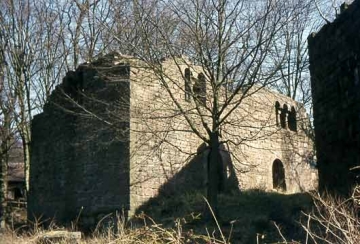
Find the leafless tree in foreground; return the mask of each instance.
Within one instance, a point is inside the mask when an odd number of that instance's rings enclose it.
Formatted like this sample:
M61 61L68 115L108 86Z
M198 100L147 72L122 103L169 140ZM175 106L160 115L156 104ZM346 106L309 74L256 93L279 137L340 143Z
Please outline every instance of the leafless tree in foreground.
M308 213L303 213L304 217L301 223L302 228L306 231L305 243L335 243L352 244L359 243L360 239L360 230L359 228L360 224L358 216L359 204L359 190L357 186L353 191L353 195L348 199L326 195L312 194L313 201L315 206L312 212Z
M0 228L5 228L6 210L7 184L8 166L9 158L9 154L11 146L11 142L14 136L14 130L13 126L14 118L14 100L9 91L9 87L4 83L4 55L3 45L4 38L0 31L0 41L1 45L0 50L0 142L0 206Z
M207 144L210 151L208 158L208 181L207 198L215 210L217 209L217 198L221 177L221 167L220 145L226 143L237 145L240 141L228 140L223 137L227 132L225 128L233 123L232 113L241 107L245 98L251 96L275 81L275 74L279 71L284 59L280 57L276 61L271 54L272 46L279 36L286 23L296 16L296 4L290 7L282 1L260 1L252 2L239 0L235 1L220 0L216 1L197 0L187 1L178 0L170 2L155 2L156 6L144 2L134 1L133 6L137 33L140 45L135 46L118 39L119 45L129 47L130 54L140 58L153 71L171 99L177 111L184 119L194 134ZM187 73L183 75L183 80L174 79L165 72L160 64L164 58L172 59L177 66L178 72L183 73L180 66L185 63L191 67L191 63L200 66L204 76L193 80L192 85ZM176 87L187 95L185 99L193 101L192 105L185 105L179 100L172 87ZM189 86L183 86L182 81L189 79ZM200 82L206 83L206 89Z

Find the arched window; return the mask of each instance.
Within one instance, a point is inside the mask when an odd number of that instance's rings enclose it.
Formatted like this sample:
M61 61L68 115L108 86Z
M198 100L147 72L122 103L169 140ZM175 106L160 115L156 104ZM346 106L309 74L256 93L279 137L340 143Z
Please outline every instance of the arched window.
M297 131L297 127L296 112L294 107L292 106L288 116L288 128L292 131Z
M286 128L287 124L287 118L288 108L286 104L284 104L282 111L281 109L280 120L280 124L282 128Z
M189 68L186 68L184 73L185 83L185 99L186 101L190 101L191 99L191 72Z
M284 191L286 191L286 190L285 171L283 163L278 159L276 159L273 163L272 167L273 185L273 189Z
M280 117L279 119L280 115L280 110L281 112L280 105L280 104L277 100L275 104L276 121L276 124L279 128L280 124Z
M201 73L198 75L198 79L195 82L193 89L196 100L198 101L200 105L205 106L206 102L206 81L205 77L203 73Z

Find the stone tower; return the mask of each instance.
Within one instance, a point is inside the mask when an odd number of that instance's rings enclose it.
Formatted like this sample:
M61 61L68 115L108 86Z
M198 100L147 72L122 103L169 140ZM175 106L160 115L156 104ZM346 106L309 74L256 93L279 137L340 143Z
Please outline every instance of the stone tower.
M326 24L318 33L310 35L308 39L310 60L310 65L312 92L314 109L314 120L316 139L315 141L317 153L319 176L319 188L324 191L325 189L346 195L356 183L360 172L356 167L360 165L360 0L356 0L350 5L343 4L341 7L341 13L332 23Z

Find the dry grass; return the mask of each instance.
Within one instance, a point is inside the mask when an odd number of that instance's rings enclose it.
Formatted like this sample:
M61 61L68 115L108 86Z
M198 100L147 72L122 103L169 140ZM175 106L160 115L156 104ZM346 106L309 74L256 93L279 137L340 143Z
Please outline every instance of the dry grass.
M207 232L207 235L196 234L193 230L183 230L183 224L181 219L175 219L173 228L166 228L161 225L156 223L153 219L143 214L137 217L144 223L141 227L132 228L120 215L116 216L116 221L112 226L108 226L105 228L101 228L101 223L99 223L93 233L88 236L84 237L76 243L81 244L126 244L130 243L143 244L168 243L175 244L195 243L218 244L225 244L230 243L221 233L222 239L220 240L214 236L214 233ZM58 240L55 242L44 242L42 238L45 234L50 235L64 229L59 228L52 224L50 226L47 230L40 228L38 223L33 224L32 228L21 234L19 230L11 230L9 229L2 233L0 233L0 244L24 244L51 243L68 244L69 240ZM220 228L218 232L222 233Z
M360 231L359 208L359 202L355 193L351 198L345 199L338 197L333 197L328 195L322 196L318 194L312 194L315 206L312 213L304 214L307 217L306 222L302 223L302 226L306 232L306 236L305 243L331 243L356 244L360 243ZM359 188L360 187L355 187L354 194Z
M85 237L80 240L79 244L126 244L130 243L143 244L168 243L180 244L185 243L201 243L226 244L226 242L219 240L209 234L208 236L204 235L197 235L191 231L183 232L180 222L178 223L176 228L164 228L160 225L154 224L140 228L125 228L121 225L116 227L122 230L114 230L117 228L108 228L105 230L96 232L89 236ZM0 244L29 244L38 243L42 236L46 233L48 234L56 230L39 230L32 234L19 234L14 231L9 230L0 235ZM68 243L67 239L56 243L64 244Z
M325 243L330 244L356 244L360 243L360 220L359 216L360 212L360 186L356 186L351 197L347 199L341 197L337 197L327 194L320 195L319 193L311 193L314 204L313 210L309 213L302 212L305 219L299 223L305 231L305 235L302 239L301 243L307 244L321 244ZM289 242L284 236L281 229L275 224L277 229L282 238L282 243L299 243L301 242Z
M311 196L304 194L286 195L275 193L268 193L254 190L219 196L219 207L220 219L215 221L207 221L201 218L200 212L205 206L204 200L200 194L187 194L175 197L171 196L154 199L148 207L141 209L149 215L145 215L140 212L136 220L126 221L117 215L115 223L104 219L92 233L82 238L80 243L87 243L91 244L100 243L136 243L140 244L167 243L203 243L208 244L247 243L251 244L256 243L260 244L267 243L280 243L284 238L279 235L277 228L281 229L286 238L297 240L304 244L305 234L298 221L302 211L309 212L312 205ZM9 230L0 239L0 244L6 243L35 243L43 234L53 230L61 229L52 224L47 231L40 228L40 224L36 224L24 231L19 230L13 231ZM77 219L74 225L70 230L76 230ZM277 224L276 228L273 223Z

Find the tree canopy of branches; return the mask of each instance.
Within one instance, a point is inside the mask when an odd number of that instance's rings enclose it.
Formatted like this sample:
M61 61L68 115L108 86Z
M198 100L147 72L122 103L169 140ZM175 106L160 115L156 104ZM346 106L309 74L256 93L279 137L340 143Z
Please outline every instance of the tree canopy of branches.
M185 1L155 1L150 3L146 1L133 1L135 28L140 45L135 46L121 39L117 39L119 45L127 47L128 53L141 59L151 68L171 98L177 109L187 122L192 131L207 145L210 151L208 159L208 175L209 181L207 196L210 203L216 210L217 206L217 196L221 182L221 158L219 150L220 145L224 143L236 144L239 142L226 138L228 125L235 125L231 114L242 106L244 99L252 95L261 89L277 82L276 77L283 67L289 47L290 40L284 43L283 52L278 52L275 59L273 55L273 44L279 41L289 23L299 17L298 8L302 7L300 3L287 4L287 1L260 1L252 2L239 0L235 1L220 0L216 1L199 0ZM201 67L206 85L205 100L200 100L195 87L188 89L182 85L181 81L173 79L166 74L159 65L164 58L170 58L177 63L178 71L182 73L180 64L186 63L191 66L187 58L193 63ZM182 89L194 103L192 108L185 107L179 100L171 87ZM295 31L287 34L292 35ZM195 121L200 119L201 123Z
M334 19L328 12L339 4L333 0L331 6L323 0L302 1L268 0L251 1L245 0L177 0L173 1L159 0L66 0L57 2L44 0L35 1L27 0L21 1L5 0L0 2L0 45L1 49L0 70L1 114L2 130L6 129L11 119L10 129L20 136L23 144L26 178L28 183L29 160L31 136L30 131L30 123L34 114L39 113L47 98L66 72L77 67L80 63L93 60L97 55L114 50L139 58L152 68L193 132L207 144L211 151L209 161L211 183L208 197L211 204L216 206L216 197L218 190L218 177L219 145L225 143L234 143L221 137L226 133L224 126L233 123L229 120L234 110L241 107L244 99L264 87L272 87L293 98L307 103L309 99L309 91L307 65L306 37L314 28L309 25L319 15L328 19ZM157 64L164 58L171 58L180 64L189 60L203 69L207 87L206 96L206 103L202 102L192 89L186 91L190 99L196 101L190 110L177 101L169 86L173 85L181 87L176 80L169 79ZM189 112L195 113L202 123L196 124Z

